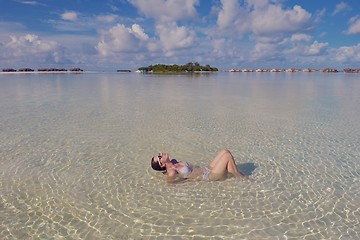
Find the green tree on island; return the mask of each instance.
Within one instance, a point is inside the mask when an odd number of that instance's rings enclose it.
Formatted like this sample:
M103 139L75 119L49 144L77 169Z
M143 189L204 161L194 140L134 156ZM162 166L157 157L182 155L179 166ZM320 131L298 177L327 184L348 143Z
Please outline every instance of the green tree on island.
M147 67L142 67L138 69L138 70L146 72L159 72L164 73L169 72L187 72L210 71L218 71L218 69L214 67L211 67L208 63L206 66L202 66L197 62L194 63L190 62L184 65L176 65L178 64L169 65L161 64L151 65Z

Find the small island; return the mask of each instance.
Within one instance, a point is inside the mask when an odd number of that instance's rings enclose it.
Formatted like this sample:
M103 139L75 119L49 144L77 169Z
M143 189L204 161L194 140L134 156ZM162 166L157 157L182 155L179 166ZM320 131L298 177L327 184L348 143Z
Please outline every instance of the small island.
M147 67L142 67L137 70L143 72L164 73L179 73L206 72L214 72L218 71L218 69L209 65L202 66L197 62L194 63L190 62L184 65L176 65L178 64L169 65L161 64L151 65Z

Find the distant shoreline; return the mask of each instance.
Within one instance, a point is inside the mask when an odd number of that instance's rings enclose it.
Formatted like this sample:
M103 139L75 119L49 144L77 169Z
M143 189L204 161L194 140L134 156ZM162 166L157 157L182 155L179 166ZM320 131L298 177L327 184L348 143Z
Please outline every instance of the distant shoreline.
M145 72L137 70L118 71L83 71L85 70L77 71L68 70L56 71L14 71L0 71L1 75L27 74L75 74L98 73L123 73L158 74L182 74L205 73L215 73L219 72L240 73L360 73L360 69L356 68L348 68L340 70L333 68L326 68L324 69L236 69L213 71L204 71L182 72L170 72L172 71L164 72Z
M74 74L91 73L89 72L79 72L63 71L40 71L24 72L17 71L15 72L0 72L0 74L8 75L17 74Z
M203 72L199 71L193 72L185 72L181 73L175 72L150 72L140 73L135 71L127 72L123 72L101 71L92 71L74 72L66 71L68 72L58 71L51 71L47 72L43 71L23 72L0 72L0 75L4 75L33 74L81 74L108 73L121 74L121 73L125 74L129 73L129 74L133 73L140 74L158 74L162 75L171 74L200 74L202 73L207 74L223 72L234 73L288 73L307 73L305 74L312 73L360 73L360 71L342 71L344 70L334 72L330 71L324 71L320 70L312 71L293 71L295 72L286 71L239 71L221 70L217 72Z
M339 70L335 68L331 68L313 69L312 68L298 69L294 68L282 69L275 68L271 69L266 69L261 68L257 69L231 69L227 71L230 72L261 72L259 73L268 72L276 73L285 72L293 73L298 72L303 72L310 73L314 72L333 73L343 72L348 73L360 73L360 68L345 68L341 70Z

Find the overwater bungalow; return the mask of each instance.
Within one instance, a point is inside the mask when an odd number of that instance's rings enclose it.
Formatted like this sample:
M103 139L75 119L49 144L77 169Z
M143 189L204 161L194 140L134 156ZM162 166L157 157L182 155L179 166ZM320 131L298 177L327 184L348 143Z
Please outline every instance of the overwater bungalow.
M335 68L325 68L320 71L325 72L331 73L329 72L334 73L339 71Z
M272 69L271 68L270 72L283 72L285 70L279 69L274 69L276 68Z
M83 72L83 69L77 68L73 68L69 70L72 72Z
M304 70L303 68L303 72L314 72L317 70L309 68L305 68Z
M351 68L347 68L342 70L346 73L360 73L360 69L359 68L355 69Z
M21 69L17 70L20 72L34 72L34 69L28 68L23 68Z
M270 70L266 69L256 69L255 72L270 72Z
M8 69L3 69L2 72L17 72L17 70L10 68L6 68Z
M298 69L293 68L290 68L285 70L287 72L300 72L300 70Z
M65 72L68 70L66 69L51 68L42 68L37 70L40 72Z

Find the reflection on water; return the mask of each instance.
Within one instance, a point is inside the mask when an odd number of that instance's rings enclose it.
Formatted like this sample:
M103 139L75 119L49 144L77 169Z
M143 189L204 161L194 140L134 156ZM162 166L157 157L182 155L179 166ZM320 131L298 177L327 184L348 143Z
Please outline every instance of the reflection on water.
M185 239L189 238L210 239L360 239L359 177L360 143L360 74L280 73L230 73L182 75L101 74L26 74L0 75L0 239ZM186 160L196 165L207 165L222 146L231 149L240 170L252 175L253 181L239 181L233 178L217 182L190 182L172 186L166 184L163 175L150 170L150 157L158 151L166 151L179 160Z

